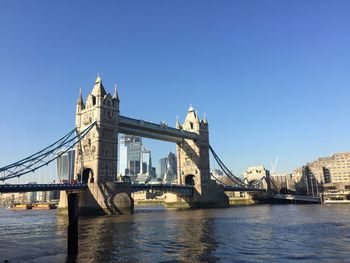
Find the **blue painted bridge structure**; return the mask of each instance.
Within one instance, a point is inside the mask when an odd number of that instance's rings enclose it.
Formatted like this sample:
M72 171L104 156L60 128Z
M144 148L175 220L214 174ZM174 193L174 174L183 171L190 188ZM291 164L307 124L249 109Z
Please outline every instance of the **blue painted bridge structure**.
M67 183L63 184L0 184L0 193L13 193L24 192L47 191L64 191L73 190L80 191L87 190L88 186L87 184L77 183L74 184ZM194 186L188 185L161 184L160 184L131 184L131 192L146 191L159 191L173 193L177 194L181 196L193 196ZM266 192L266 189L250 188L235 186L223 186L224 191L229 192L229 191L250 192Z
M88 189L88 185L80 183L70 184L69 182L64 184L0 184L0 193L15 193L24 192L47 191L68 191L70 190L83 191ZM157 191L170 192L178 194L182 196L193 196L193 186L180 185L160 184L131 184L131 192L146 191L148 190L153 191Z
M0 184L0 193L15 193L24 192L47 191L67 191L72 190L79 191L83 191L88 189L88 184L77 183L73 184L69 183L63 184ZM157 191L170 192L178 194L182 196L193 196L193 186L180 185L160 184L131 184L131 192L146 191L148 190L153 191Z
M77 183L79 184L1 184L0 187L0 193L13 193L26 192L47 191L56 191L81 190L85 190L89 187L85 184Z

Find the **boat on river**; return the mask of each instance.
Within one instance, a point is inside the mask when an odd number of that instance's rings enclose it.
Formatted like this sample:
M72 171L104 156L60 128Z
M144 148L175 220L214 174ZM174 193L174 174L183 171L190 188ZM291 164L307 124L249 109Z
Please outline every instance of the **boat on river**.
M55 209L57 208L57 204L53 203L37 203L32 205L32 209L39 210L44 210Z
M32 204L13 204L7 208L10 208L8 209L15 210L21 210L32 209Z

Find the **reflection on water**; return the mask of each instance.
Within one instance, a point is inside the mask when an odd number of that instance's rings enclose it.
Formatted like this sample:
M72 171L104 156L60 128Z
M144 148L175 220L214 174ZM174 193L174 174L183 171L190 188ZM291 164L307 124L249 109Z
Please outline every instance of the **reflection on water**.
M138 213L134 216L95 218L93 225L91 220L81 220L79 237L80 241L80 249L79 258L84 262L112 261L117 260L131 262L139 262L142 258L142 262L167 261L171 260L188 261L208 260L214 262L217 258L210 253L216 248L217 244L214 237L215 227L214 221L206 218L203 210L183 211L173 211L157 210L152 213L144 214ZM195 216L191 219L191 214Z
M350 255L350 221L349 216L350 206L292 205L260 206L236 207L225 209L189 210L167 210L159 206L139 207L134 215L81 218L79 222L79 253L76 258L77 262L267 262L293 262L297 260L303 262L347 262ZM12 211L0 209L1 260L8 260L18 262L66 262L66 244L67 216L57 216L55 211Z

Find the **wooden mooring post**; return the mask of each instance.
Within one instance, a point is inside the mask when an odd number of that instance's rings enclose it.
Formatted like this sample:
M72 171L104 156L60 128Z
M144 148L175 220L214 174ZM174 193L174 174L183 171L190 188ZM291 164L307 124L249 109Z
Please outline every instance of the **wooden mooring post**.
M72 256L77 255L78 251L78 193L69 193L67 194L68 202L68 215L69 219L67 245L67 250L68 256Z

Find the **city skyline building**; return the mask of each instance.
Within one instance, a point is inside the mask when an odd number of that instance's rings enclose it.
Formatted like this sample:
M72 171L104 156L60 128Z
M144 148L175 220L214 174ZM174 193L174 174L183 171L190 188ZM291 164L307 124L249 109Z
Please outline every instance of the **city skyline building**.
M74 179L75 156L75 150L71 149L56 159L56 168L58 181L61 182L64 180L70 181Z
M166 157L164 158L159 159L159 169L158 178L162 180L163 180L164 177L166 172L166 167L167 159Z
M277 189L274 190L280 191L282 189L286 189L290 190L295 191L301 190L300 186L298 189L298 187L300 184L300 179L301 177L296 174L292 173L275 173L271 175L271 178L274 184L274 185Z
M170 152L165 160L165 173L163 178L163 182L166 183L170 183L174 182L177 178L177 159L174 153Z
M349 184L350 180L350 152L342 152L333 154L329 157L321 157L314 161L308 163L304 166L298 168L293 171L293 175L295 178L296 184L301 190L309 195L316 195L323 191L323 187L326 186L337 185L337 187L342 187L342 185Z
M342 153L336 153L328 157L322 157L315 161L307 163L306 167L308 168L308 175L313 176L322 182L327 183L339 183L346 182L350 181L350 152L344 152Z
M145 182L151 178L155 177L155 169L152 165L151 151L146 149L142 144L142 138L138 136L128 135L123 135L120 137L119 150L119 176L129 176L133 182L134 180Z
M141 168L140 163L141 157L141 153L142 141L141 137L129 135L123 135L120 137L119 150L120 148L119 169L119 174L122 176L127 176L134 177L141 172Z

